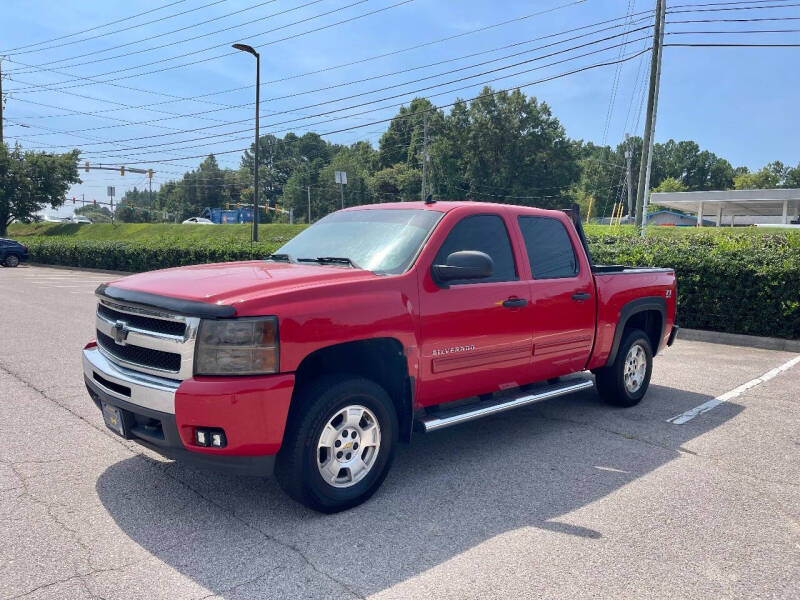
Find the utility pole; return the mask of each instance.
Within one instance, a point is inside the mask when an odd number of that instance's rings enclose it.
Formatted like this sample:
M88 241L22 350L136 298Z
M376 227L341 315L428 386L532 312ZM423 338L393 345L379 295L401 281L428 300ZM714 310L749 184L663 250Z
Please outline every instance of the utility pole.
M426 194L427 182L428 154L428 113L427 109L424 113L424 128L423 126L424 139L423 143L422 170L421 200L424 202L427 196Z
M2 84L2 60L0 60L0 145L3 144L3 105Z
M307 220L307 224L311 225L311 189L310 185L308 186L307 187L307 199L308 205Z
M639 176L636 209L636 226L642 226L644 232L646 203L645 199L648 191L650 171L652 162L653 145L658 96L663 40L663 33L666 0L656 0L656 15L651 62L651 68L646 119Z
M627 190L628 210L629 220L633 217L634 213L633 183L632 180L632 152L630 144L630 137L627 132L625 136L627 147L625 152L625 156L627 165Z

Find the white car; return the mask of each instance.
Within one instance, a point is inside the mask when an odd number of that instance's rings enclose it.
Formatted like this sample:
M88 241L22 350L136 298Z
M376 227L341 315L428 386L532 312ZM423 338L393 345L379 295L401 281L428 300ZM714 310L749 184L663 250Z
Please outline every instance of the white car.
M47 215L45 215L42 220L46 222L58 223L71 222L70 217L62 217Z
M73 215L70 220L74 223L92 224L93 223L88 217L81 215Z
M210 219L199 217L192 217L183 221L183 224L192 224L211 225L215 224Z

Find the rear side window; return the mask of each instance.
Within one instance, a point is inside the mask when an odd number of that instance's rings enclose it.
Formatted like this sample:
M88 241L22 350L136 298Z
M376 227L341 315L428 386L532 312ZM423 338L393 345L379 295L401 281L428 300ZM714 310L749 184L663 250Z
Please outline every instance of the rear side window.
M572 243L564 225L558 220L546 217L535 217L519 216L518 221L524 239L532 273L534 279L568 278L576 276L579 270L577 260Z
M496 215L475 215L464 218L454 226L437 254L434 264L445 264L448 256L454 252L468 250L484 252L491 257L494 263L493 277L485 279L465 281L454 281L453 284L494 282L503 281L512 281L518 279L511 245L507 230L502 218Z

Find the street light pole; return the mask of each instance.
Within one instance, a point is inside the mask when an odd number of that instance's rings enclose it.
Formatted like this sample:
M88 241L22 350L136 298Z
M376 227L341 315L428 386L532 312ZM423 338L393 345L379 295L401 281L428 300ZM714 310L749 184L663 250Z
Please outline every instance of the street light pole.
M252 54L256 59L256 73L255 128L254 169L254 190L252 242L258 242L259 202L259 120L260 98L260 55L252 46L237 43L233 44L233 48Z

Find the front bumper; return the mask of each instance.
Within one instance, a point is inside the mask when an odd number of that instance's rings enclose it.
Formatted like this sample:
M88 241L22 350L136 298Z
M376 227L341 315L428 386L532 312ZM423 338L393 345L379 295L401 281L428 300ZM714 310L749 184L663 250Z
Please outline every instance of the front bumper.
M98 407L104 402L120 409L131 439L171 459L185 461L204 466L243 473L262 475L271 473L275 457L281 445L294 383L293 374L259 377L205 377L176 381L143 374L120 367L107 359L97 347L89 347L83 353L84 380L90 395ZM196 427L224 428L228 443L224 448L201 447L194 444L194 431Z

